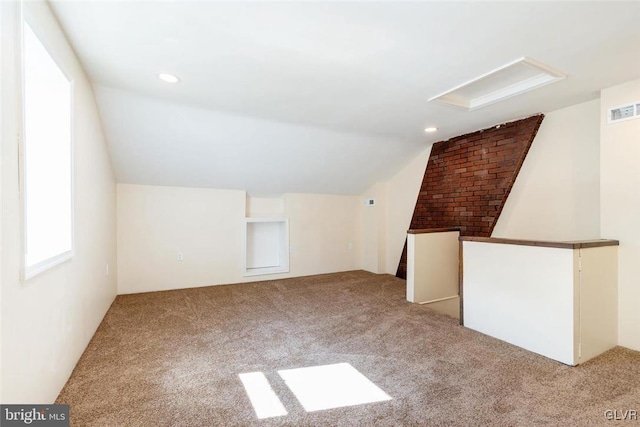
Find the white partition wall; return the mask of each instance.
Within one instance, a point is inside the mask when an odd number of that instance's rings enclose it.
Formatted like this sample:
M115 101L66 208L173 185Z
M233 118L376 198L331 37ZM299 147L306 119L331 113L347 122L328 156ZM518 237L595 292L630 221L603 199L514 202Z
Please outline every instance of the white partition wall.
M447 229L409 230L407 240L407 301L428 305L435 310L454 317L459 318L459 231L456 227Z
M615 346L617 338L617 292L617 241L563 242L537 242L517 240L463 237L463 309L465 326L569 365L577 365Z
M580 321L581 361L585 361L602 353L618 344L618 246L608 246L584 249L580 249L581 264L580 283L580 310L579 315Z
M464 292L464 324L468 327L567 364L573 364L574 356L573 340L574 330L574 268L573 251L555 248L508 245L474 242L464 242L463 250Z

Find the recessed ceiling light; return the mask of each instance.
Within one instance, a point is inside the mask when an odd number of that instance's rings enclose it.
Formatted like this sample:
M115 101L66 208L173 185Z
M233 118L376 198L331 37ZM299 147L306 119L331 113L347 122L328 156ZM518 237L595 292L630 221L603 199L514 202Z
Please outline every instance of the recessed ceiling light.
M180 78L172 74L164 73L160 73L159 75L158 73L158 78L166 82L171 83L178 83L180 82Z
M423 130L426 132L431 133L436 131L439 129L436 127L428 127Z

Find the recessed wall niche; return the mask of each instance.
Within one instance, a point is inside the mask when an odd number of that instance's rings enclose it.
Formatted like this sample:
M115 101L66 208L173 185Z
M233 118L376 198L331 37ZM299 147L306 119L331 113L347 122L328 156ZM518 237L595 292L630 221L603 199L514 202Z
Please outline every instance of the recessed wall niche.
M251 276L289 272L289 226L287 218L277 217L265 217L263 218L245 218L245 234L244 238L245 260L244 276Z

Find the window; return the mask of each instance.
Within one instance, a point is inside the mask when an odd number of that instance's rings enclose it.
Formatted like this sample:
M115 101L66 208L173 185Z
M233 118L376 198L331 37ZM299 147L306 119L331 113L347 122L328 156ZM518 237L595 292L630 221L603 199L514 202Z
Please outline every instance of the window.
M23 165L24 265L24 279L29 278L72 257L73 253L73 194L71 129L72 93L72 84L47 51L27 22L23 20Z

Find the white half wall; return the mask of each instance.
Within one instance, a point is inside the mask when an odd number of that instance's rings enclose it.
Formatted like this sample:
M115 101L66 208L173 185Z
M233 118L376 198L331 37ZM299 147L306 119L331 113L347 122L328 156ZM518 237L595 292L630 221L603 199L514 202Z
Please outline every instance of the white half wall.
M407 242L407 300L416 303L430 303L439 302L459 295L459 231L449 231L418 234L409 234Z
M20 19L18 2L0 2L2 17L2 98L2 284L1 293L2 345L0 402L5 403L53 403L116 295L116 186L91 86L46 2L23 2L32 18L30 22L50 52L74 81L73 141L74 167L74 217L75 257L24 282L19 279L22 246L21 203L18 191L18 155L15 137L20 131L21 114L20 71ZM111 267L109 276L106 272L107 263Z
M575 298L577 285L574 281L574 251L570 249L498 244L465 241L463 245L463 278L464 326L570 365L575 364L574 352Z
M600 144L599 123L600 103L598 99L548 113L545 116L492 234L493 237L545 240L572 240L600 238L599 156Z
M618 333L619 345L640 351L640 311L638 307L640 303L640 276L637 266L640 255L640 175L639 171L640 151L640 118L607 125L606 109L640 101L640 79L620 85L601 91L601 112L599 121L601 128L600 174L601 178L601 224L602 236L620 240L619 252L618 311L619 318Z
M582 248L576 247L551 247L532 245L509 244L508 240L495 242L466 241L463 244L464 325L470 328L570 365L582 363L616 346L617 342L617 245Z
M284 278L351 270L360 268L362 244L359 217L359 197L350 196L307 194L284 194L280 201L275 197L247 198L244 191L175 187L166 187L118 184L118 293L123 294ZM290 254L289 273L284 273L244 277L243 228L247 210L255 217L283 216L289 219ZM178 261L178 253L183 253L183 261Z

